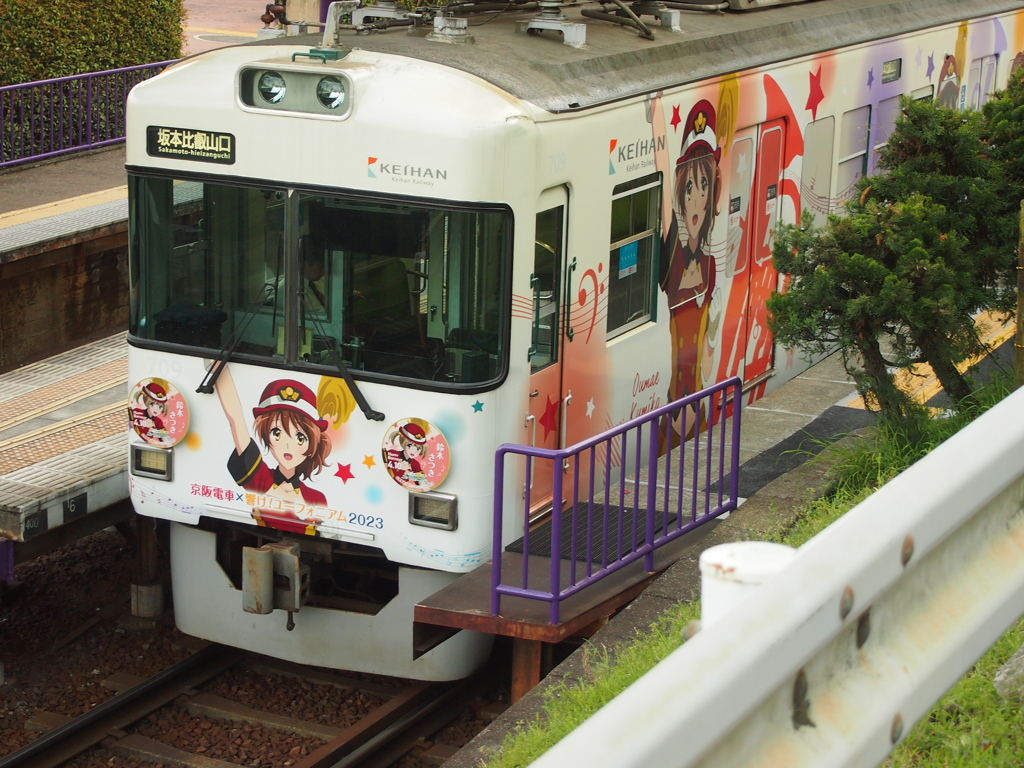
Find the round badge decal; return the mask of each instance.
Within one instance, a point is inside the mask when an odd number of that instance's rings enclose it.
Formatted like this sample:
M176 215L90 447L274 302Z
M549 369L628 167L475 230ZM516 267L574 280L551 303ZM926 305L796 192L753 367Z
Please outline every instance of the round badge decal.
M169 382L160 378L149 378L139 381L132 389L129 400L129 416L132 430L147 443L154 446L168 448L173 446L183 439L188 431L189 418L188 407L182 394Z
M438 428L426 420L415 418L405 418L395 422L386 431L382 449L385 465L389 474L399 485L413 492L422 492L431 490L442 483L450 469L450 454L448 442Z

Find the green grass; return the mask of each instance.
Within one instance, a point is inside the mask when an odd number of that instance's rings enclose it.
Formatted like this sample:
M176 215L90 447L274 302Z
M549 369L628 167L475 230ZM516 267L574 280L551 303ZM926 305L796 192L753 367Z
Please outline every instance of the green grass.
M613 657L606 649L588 645L583 648L583 675L571 682L560 682L545 689L544 717L509 735L499 753L491 757L486 764L488 768L510 768L528 765L669 654L682 643L682 630L691 621L699 618L699 602L681 602L668 611L645 633L638 632L634 641L618 649Z
M1020 700L1003 700L995 691L992 682L997 670L1024 642L1024 619L1017 622L946 694L925 718L917 723L904 741L899 744L885 765L894 768L909 766L924 766L942 768L1019 768L1024 764L1024 733Z
M887 765L956 768L1024 765L1024 731L1019 703L1003 703L991 685L996 670L1024 641L1024 619L1020 620L902 741ZM634 640L610 653L604 648L585 646L582 677L547 687L541 715L507 736L501 750L487 759L486 768L520 768L528 765L682 644L684 627L700 615L699 601L680 602L645 632L638 632ZM834 462L829 476L831 491L827 497L805 504L794 524L765 538L797 547L831 524L856 504L1001 399L1013 388L1002 378L981 391L977 410L947 418L925 419L897 426L881 424L866 438L830 448Z

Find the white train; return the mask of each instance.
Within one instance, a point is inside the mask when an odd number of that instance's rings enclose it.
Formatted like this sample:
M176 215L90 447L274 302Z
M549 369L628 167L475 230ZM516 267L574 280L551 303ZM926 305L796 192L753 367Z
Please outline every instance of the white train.
M973 109L1003 82L1024 42L1023 0L821 0L760 10L704 13L685 3L548 7L463 3L411 13L387 5L334 4L323 37L290 36L220 50L185 60L131 91L127 146L131 229L131 494L137 512L169 520L175 620L186 633L304 663L425 679L454 679L472 672L489 652L490 637L464 631L415 660L412 651L412 605L490 558L494 502L523 510L523 477L494 499L494 451L502 443L565 447L730 376L742 377L747 403L800 372L807 362L774 344L766 325L765 299L786 282L771 266L771 233L806 207L820 217L836 209L860 176L873 171L905 93ZM526 508L550 504L550 478L538 477ZM523 511L499 536L517 538ZM640 26L613 23L636 10Z

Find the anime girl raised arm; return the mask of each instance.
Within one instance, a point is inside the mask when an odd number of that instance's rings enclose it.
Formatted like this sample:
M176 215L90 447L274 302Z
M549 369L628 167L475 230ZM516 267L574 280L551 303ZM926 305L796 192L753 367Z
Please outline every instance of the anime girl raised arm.
M229 368L225 364L216 381L214 386L228 422L238 456L243 454L251 439L244 418L244 412ZM215 363L216 366L222 363Z
M286 500L289 504L272 512L266 509L254 509L253 514L261 522L283 530L294 530L309 533L307 522L314 516L304 511L307 506L326 506L326 498L323 493L307 485L304 481L321 470L331 449L330 438L325 434L328 424L317 412L315 394L303 384L295 380L275 380L265 387L257 407L253 408L253 428L256 438L250 437L239 397L229 370L225 368L214 385L230 427L235 448L228 460L228 469L237 484L251 491ZM276 466L271 466L264 458L256 439L268 450Z

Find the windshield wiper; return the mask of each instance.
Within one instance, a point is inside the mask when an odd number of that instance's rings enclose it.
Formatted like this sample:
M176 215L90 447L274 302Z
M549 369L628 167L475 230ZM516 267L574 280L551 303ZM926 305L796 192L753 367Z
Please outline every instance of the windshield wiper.
M276 313L277 285L268 281L264 284L261 297L251 304L247 310L236 330L217 354L213 363L197 389L196 393L209 394L215 393L214 386L222 368L230 359L252 320L258 312L259 308L265 305L266 298L273 292Z
M358 406L367 420L376 421L385 421L385 414L375 410L370 406L345 365L340 354L334 346L328 346L326 350L332 362L339 372L346 383ZM308 301L304 291L302 297L304 319L308 319L314 327L317 334L324 338L329 337L322 324L313 315L307 315Z

